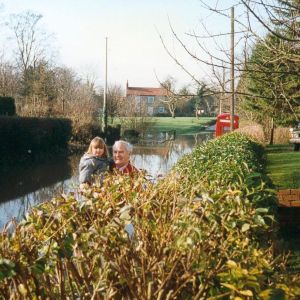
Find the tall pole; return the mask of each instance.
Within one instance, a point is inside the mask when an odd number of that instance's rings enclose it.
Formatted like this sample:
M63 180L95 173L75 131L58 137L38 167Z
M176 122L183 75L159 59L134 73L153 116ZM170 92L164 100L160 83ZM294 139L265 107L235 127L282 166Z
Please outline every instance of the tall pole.
M234 7L232 7L231 10L231 115L230 119L231 121L230 125L231 133L234 129L234 111L235 99L235 95L234 76L235 78L234 69L234 27Z
M106 139L107 131L107 49L108 39L106 36L105 41L106 39L105 46L106 44L105 57L105 76L103 101L103 109L102 114L103 112L102 119L102 130L104 134L104 135Z
M225 79L225 69L223 66L223 70L222 85L222 92L221 97L219 101L219 114L222 114L223 107L223 103L225 100L225 83L226 85L225 81L226 77Z

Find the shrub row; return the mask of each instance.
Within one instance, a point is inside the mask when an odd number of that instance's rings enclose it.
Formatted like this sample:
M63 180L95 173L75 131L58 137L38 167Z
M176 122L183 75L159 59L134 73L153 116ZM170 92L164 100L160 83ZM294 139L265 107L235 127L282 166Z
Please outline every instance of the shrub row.
M14 98L10 97L1 97L0 95L0 116L3 115L8 116L12 116L16 114L16 111L15 102Z
M274 222L274 217L265 203L274 203L274 192L266 188L262 174L263 166L259 156L263 148L241 135L232 134L218 139L199 147L191 154L183 158L167 177L155 184L148 181L141 174L135 178L113 175L106 177L102 187L95 185L81 194L62 195L33 209L23 222L15 226L13 233L9 234L10 227L3 231L0 237L0 294L2 298L97 299L274 299L274 294L283 299L297 299L299 292L297 288L297 275L290 277L285 272L285 262L283 258L274 256L270 235ZM133 225L135 234L127 234Z
M225 135L221 138L212 140L205 144L198 146L193 153L193 155L188 155L182 158L180 162L176 164L175 168L177 172L184 174L185 178L185 183L189 186L195 182L200 182L206 185L205 189L209 192L220 192L227 188L238 189L245 195L253 188L261 187L258 194L253 193L251 197L252 202L260 207L267 207L271 209L273 214L277 207L274 195L270 190L272 184L269 179L265 174L265 167L266 159L265 150L263 146L245 135L238 133Z
M29 157L34 157L47 154L58 148L66 148L71 135L71 121L67 119L52 119L36 118L14 117L0 117L0 133L1 145L0 156L2 161L9 159L14 160L21 161Z

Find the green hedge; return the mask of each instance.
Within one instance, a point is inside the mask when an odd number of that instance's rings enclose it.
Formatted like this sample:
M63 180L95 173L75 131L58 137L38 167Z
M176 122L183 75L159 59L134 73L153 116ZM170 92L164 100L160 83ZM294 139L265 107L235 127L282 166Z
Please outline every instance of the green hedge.
M56 119L36 118L14 117L0 117L0 135L1 145L0 149L1 160L5 162L17 159L16 163L19 161L25 160L29 157L35 157L51 153L55 149L61 149L66 148L71 135L71 121L67 119Z
M225 135L221 138L211 140L207 143L199 146L194 150L192 155L186 155L176 164L175 169L179 172L184 174L186 184L189 185L194 182L200 181L207 184L206 188L208 192L214 192L229 188L242 190L241 192L246 193L253 188L262 186L260 193L251 195L253 201L257 206L272 208L273 214L277 208L274 196L269 192L273 186L270 180L265 173L266 156L264 147L260 144L239 133Z
M299 274L289 275L285 269L286 260L279 256L275 258L271 235L274 225L274 217L271 209L276 197L263 180L263 166L260 159L261 146L240 135L233 134L215 140L197 148L194 152L187 156L162 180L155 184L146 180L143 173L135 177L114 175L107 176L101 187L96 185L81 191L80 195L61 195L33 209L11 235L6 229L0 237L0 296L4 299L26 298L73 299L231 299L239 300L268 299L299 299ZM124 227L132 223L135 231L133 236L128 236ZM269 202L271 207L259 207Z
M10 97L1 97L0 95L0 117L1 115L10 116L14 116L16 113L15 101L14 98Z

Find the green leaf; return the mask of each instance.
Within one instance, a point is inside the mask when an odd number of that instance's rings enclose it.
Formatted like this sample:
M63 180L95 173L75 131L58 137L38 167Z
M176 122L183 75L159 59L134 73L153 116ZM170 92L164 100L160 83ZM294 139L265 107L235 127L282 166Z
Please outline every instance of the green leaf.
M6 278L12 277L12 276L16 275L15 269L15 264L11 261L7 259L3 258L1 259L0 260L0 280L2 280Z
M260 293L259 296L264 300L285 300L285 292L281 289L267 289Z
M234 269L238 267L237 266L236 262L232 260L228 260L226 264L227 264L227 265L230 269Z
M46 265L46 260L44 259L40 259L36 261L31 268L32 268L33 272L38 275L42 275L44 273Z
M237 292L240 294L246 296L252 297L253 296L253 292L250 290L241 290Z
M58 253L61 258L65 258L65 257L69 258L72 257L73 253L73 249L74 241L72 234L67 234L69 235L66 235L61 246L58 250Z
M260 214L261 213L268 213L269 209L267 208L256 208L256 213Z
M232 290L236 291L237 289L234 285L226 283L221 283L221 285L231 290Z
M245 232L249 230L250 228L250 224L247 223L243 224L243 225L241 229L241 232Z

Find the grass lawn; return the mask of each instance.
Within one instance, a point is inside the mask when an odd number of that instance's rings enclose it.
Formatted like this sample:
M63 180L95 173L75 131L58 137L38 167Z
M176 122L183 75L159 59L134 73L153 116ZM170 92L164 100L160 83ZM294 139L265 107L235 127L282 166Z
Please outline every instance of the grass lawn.
M149 120L153 125L150 129L153 129L159 131L165 131L176 130L176 134L194 134L204 129L204 126L209 124L217 119L214 117L201 117L198 119L194 117L178 117L174 118L170 117L150 117ZM122 124L121 120L117 118L114 119L114 124ZM123 121L127 119L123 118ZM127 118L130 119L132 118Z
M197 133L202 130L203 130L204 125L205 125L212 121L216 119L215 117L201 117L198 119L194 117L178 117L174 118L170 117L156 117L152 119L155 123L153 128L159 131L177 130L176 131L177 134L192 134Z
M267 147L267 171L268 175L276 186L279 188L300 188L300 151L293 151L293 145L271 145Z

